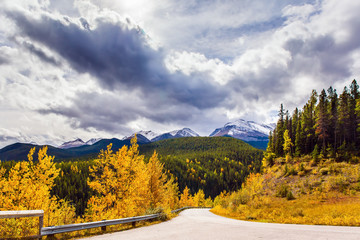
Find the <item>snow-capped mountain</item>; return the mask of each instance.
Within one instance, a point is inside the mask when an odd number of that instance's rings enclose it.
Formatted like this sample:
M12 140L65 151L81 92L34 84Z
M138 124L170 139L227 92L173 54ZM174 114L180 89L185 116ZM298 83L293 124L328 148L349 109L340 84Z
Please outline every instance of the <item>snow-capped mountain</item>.
M85 145L87 145L84 141L79 138L75 139L77 140L71 141L66 142L59 146L59 148L66 149L70 148L77 147Z
M145 137L150 143L155 137L156 137L160 135L160 134L154 132L150 130L151 131L140 131L135 133L130 136L127 137L127 136L123 138L123 140L127 140L132 139L135 135L136 134L138 139L141 138Z
M230 136L246 141L268 141L268 138L269 132L274 130L274 125L272 124L267 125L265 124L260 124L253 121L248 121L241 119L234 122L230 122L226 124L222 128L218 128L209 135L212 136Z
M78 138L75 140L66 142L59 146L59 148L63 149L67 149L71 148L78 147L86 145L92 145L101 140L103 139L101 138L93 138L85 142L82 139Z
M177 130L162 134L152 139L152 142L167 139L177 138L186 137L197 137L200 135L198 134L189 128L182 128L184 129Z
M87 145L92 145L96 143L101 140L103 139L101 138L93 138L91 139L90 139L84 143Z
M144 143L153 142L161 140L174 138L187 137L195 137L200 135L198 134L189 128L183 128L183 129L171 131L166 133L160 134L150 131L140 131L131 135L132 136L126 137L124 137L123 140L128 140L134 137L135 134L137 135L137 139L139 143Z
M175 130L171 132L168 133L172 135L172 136L185 137L196 137L200 135L198 134L189 128L184 128L180 130Z

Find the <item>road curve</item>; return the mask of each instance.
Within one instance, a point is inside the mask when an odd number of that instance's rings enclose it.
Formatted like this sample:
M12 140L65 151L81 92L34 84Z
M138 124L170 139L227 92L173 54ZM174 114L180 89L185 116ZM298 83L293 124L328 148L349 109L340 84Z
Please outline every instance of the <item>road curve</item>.
M182 212L176 217L169 221L158 224L129 230L115 233L107 234L86 238L88 240L111 240L120 239L143 240L156 240L160 239L181 240L187 240L230 239L244 239L249 240L256 239L277 240L281 239L292 240L306 240L304 239L328 240L332 239L337 240L360 240L360 227L315 226L307 225L281 224L264 223L250 222L231 219L218 216L212 213L207 209L190 209Z

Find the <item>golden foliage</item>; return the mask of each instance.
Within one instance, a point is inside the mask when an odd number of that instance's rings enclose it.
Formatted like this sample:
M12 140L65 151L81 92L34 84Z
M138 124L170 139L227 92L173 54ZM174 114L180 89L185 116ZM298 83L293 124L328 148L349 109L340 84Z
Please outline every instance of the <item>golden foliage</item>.
M63 200L59 201L56 197L50 195L50 191L54 185L54 180L59 174L59 170L54 166L53 157L47 155L47 147L44 147L38 151L38 162L34 164L33 159L35 148L31 149L28 155L28 162L20 162L10 169L7 177L5 169L0 169L0 210L4 211L13 210L44 210L44 225L47 226L72 223L75 218L75 209L67 202ZM37 233L38 223L38 219L21 219L20 220L10 219L2 220L0 227L1 236L24 236Z
M109 219L133 216L143 213L150 202L148 186L148 176L146 170L146 165L143 160L143 156L139 155L137 142L132 141L131 147L124 146L115 153L111 149L112 145L110 144L105 151L101 151L93 166L90 170L91 180L88 181L89 186L96 192L96 195L91 197L88 203L88 207L86 211L86 221L93 221L105 219Z
M154 209L161 206L164 209L177 207L178 203L178 187L173 178L167 179L162 166L155 151L147 165L144 161L144 156L139 155L138 146L135 136L131 141L131 147L124 146L115 153L111 149L111 143L106 150L101 152L95 162L94 166L90 169L91 177L88 182L89 186L96 192L96 195L90 198L86 212L85 217L87 221L93 221L105 219L110 219L134 216L144 214L147 209Z
M339 225L360 226L360 164L343 163L337 163L330 159L321 159L314 165L308 157L296 158L288 159L292 162L286 162L282 159L275 159L274 165L268 165L264 170L263 174L250 174L245 183L240 190L229 194L221 194L216 198L214 202L216 206L212 211L218 214L240 219L284 223L311 224Z
M180 196L180 201L179 203L181 207L192 206L194 206L193 200L191 195L189 191L190 191L188 187L186 185L185 187L182 194Z

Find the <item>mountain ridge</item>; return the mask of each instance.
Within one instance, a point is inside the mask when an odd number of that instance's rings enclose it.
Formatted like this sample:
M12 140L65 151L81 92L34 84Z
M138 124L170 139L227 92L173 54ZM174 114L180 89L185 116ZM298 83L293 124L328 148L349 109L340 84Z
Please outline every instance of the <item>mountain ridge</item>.
M78 138L72 141L65 142L57 147L48 145L48 153L51 155L56 155L61 158L72 158L97 153L102 149L106 149L107 144L112 143L114 148L119 148L125 145L130 145L130 141L136 133L137 136L138 144L145 144L170 139L188 137L199 137L199 134L189 128L184 128L182 129L176 130L160 134L150 131L140 131L122 139L121 140L116 138L109 139L93 138L85 142L82 139ZM242 140L248 143L252 146L259 149L265 150L268 142L267 130L271 131L273 129L271 125L259 124L253 121L248 121L241 119L236 121L227 123L221 128L215 129L210 135L210 137L222 136L225 137L231 137ZM21 153L22 159L26 158L27 154L32 147L42 147L43 145L24 143L15 143L0 149L0 159L4 161L10 160L19 159L18 154Z

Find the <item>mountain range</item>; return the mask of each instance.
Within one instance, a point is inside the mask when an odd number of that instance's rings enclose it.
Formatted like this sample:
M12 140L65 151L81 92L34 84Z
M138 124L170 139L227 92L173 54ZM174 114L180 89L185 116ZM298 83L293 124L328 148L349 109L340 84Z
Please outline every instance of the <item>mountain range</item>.
M130 141L136 134L139 145L169 139L188 137L199 137L199 134L198 134L189 128L185 128L160 134L150 131L140 131L120 140L116 138L108 139L94 138L84 142L82 139L78 138L73 141L65 142L58 147L48 146L48 153L51 155L56 155L58 159L79 157L97 153L102 149L105 149L109 143L113 143L113 149L119 148L125 145L130 145ZM242 140L259 149L266 149L269 132L273 130L276 124L267 125L241 119L234 122L230 122L224 125L223 127L215 129L210 135L210 137L218 137L220 136L231 137ZM15 143L0 149L0 159L4 161L24 159L29 151L33 147L39 147L35 144Z

